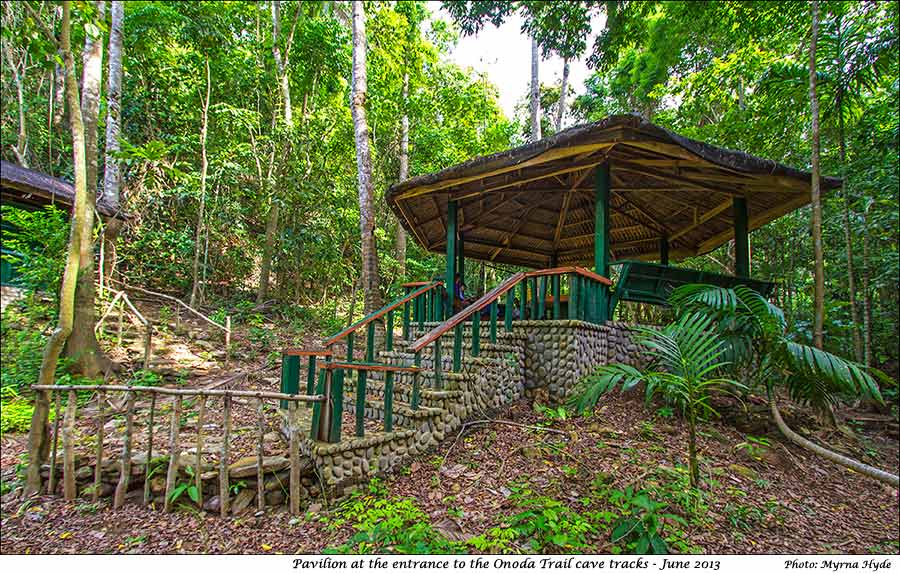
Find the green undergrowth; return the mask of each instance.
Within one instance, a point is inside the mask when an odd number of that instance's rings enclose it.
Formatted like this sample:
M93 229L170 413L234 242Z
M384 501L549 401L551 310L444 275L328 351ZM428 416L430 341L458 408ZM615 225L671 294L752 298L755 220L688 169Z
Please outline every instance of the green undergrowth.
M355 533L343 544L326 549L325 553L382 553L449 554L475 552L498 554L543 553L585 553L607 545L611 553L694 553L702 550L689 542L687 530L692 526L708 524L708 509L701 493L687 487L687 471L683 469L664 469L652 473L642 488L612 488L606 475L597 476L592 483L590 495L573 502L562 501L526 483L510 484L509 500L513 508L498 519L495 524L476 536L463 537L457 529L447 529L445 521L434 523L414 499L390 495L382 480L374 479L363 489L358 490L321 519L332 531L350 526Z

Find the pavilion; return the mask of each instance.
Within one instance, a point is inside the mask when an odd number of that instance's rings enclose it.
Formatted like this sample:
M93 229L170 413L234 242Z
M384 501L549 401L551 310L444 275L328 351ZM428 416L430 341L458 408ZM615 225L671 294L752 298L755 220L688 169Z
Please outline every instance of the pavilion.
M749 232L810 202L811 174L767 159L693 140L656 125L638 115L614 115L594 123L576 126L541 140L397 183L388 190L387 200L402 225L420 245L429 251L448 254L445 285L452 285L455 274L463 270L465 258L516 265L536 269L578 265L592 267L597 275L609 277L609 265L631 259L636 275L658 279L667 275L668 261L704 254L735 239L735 280L765 289L763 283L749 280ZM683 282L723 283L722 276L693 274L673 268ZM838 178L821 178L823 191L841 186ZM665 299L658 292L655 297L634 299L648 302ZM606 288L600 296L607 305L611 296ZM655 260L656 266L638 263Z

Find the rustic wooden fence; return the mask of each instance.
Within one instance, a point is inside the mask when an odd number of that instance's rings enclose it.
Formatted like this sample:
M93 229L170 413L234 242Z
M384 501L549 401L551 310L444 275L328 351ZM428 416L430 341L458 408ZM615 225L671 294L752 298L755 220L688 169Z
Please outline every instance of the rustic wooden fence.
M220 513L222 517L228 516L231 491L229 480L230 443L232 432L232 404L235 399L255 399L257 418L256 462L257 504L259 510L263 510L265 504L264 457L264 440L266 425L264 413L265 400L287 405L287 426L289 437L289 506L292 514L299 514L301 495L301 475L299 403L320 404L326 400L325 395L306 395L261 391L213 389L174 389L170 388L104 385L34 385L33 389L54 405L55 411L50 440L50 461L46 492L55 493L58 484L57 467L60 434L62 438L62 477L64 498L74 500L77 494L75 459L75 424L78 407L77 392L97 392L97 434L94 447L95 458L92 497L96 503L100 495L105 446L104 427L111 414L107 409L107 394L123 393L125 425L118 480L113 497L113 508L123 506L132 474L133 440L136 408L135 397L142 394L150 400L147 437L143 502L149 505L152 500L150 478L153 459L153 436L159 397L172 397L168 442L168 466L165 483L164 510L170 511L174 502L182 452L179 437L182 424L182 408L185 398L197 399L196 461L193 466L193 478L198 506L203 507L203 479L204 427L207 421L207 400L213 397L221 397L223 402L222 419L223 436L218 462ZM38 457L29 464L37 465L38 474L43 461ZM64 414L61 405L63 392L68 394Z

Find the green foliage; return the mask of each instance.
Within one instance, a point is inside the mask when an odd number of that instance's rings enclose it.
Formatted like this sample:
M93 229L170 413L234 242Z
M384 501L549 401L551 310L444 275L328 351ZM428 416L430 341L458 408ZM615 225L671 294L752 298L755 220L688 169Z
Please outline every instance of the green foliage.
M31 290L43 290L52 297L56 297L62 276L68 239L69 226L66 213L52 205L48 205L43 210L28 211L9 205L2 205L2 224L3 259L15 266L19 274L18 282L24 287Z
M187 475L186 480L176 483L169 495L169 501L173 502L179 499L182 495L187 494L190 499L195 503L199 501L199 491L194 481L194 468L189 466L186 469Z
M861 397L882 401L878 385L874 377L887 378L877 370L868 370L852 361L848 361L828 352L790 340L785 334L785 319L780 309L749 288L741 286L731 289L701 285L685 285L675 290L670 299L672 305L686 313L702 313L712 318L711 325L730 347L730 354L736 358L737 364L745 366L754 365L747 375L750 380L770 392L776 384L784 384L794 399L808 403L823 411L840 396Z
M327 549L325 553L381 554L389 553L410 554L453 554L465 551L462 543L449 541L432 526L428 516L409 498L389 497L379 480L373 480L368 487L368 492L357 490L335 512L336 517L330 524L333 529L349 523L357 533L342 545L335 548Z
M21 400L9 400L4 396L0 409L0 435L10 432L17 433L24 433L29 430L34 407L29 401Z
M503 521L531 551L543 553L576 552L588 546L588 537L596 532L588 517L573 510L561 502L548 496L537 494L529 485L520 485L512 488L510 499L520 511ZM508 532L498 531L490 536L502 540L508 536Z
M614 544L623 546L627 551L637 554L667 554L669 550L665 540L662 535L664 519L684 525L685 521L680 516L663 512L668 505L653 501L645 491L634 491L630 486L625 489L613 491L610 496L610 500L622 510L623 516L615 525L611 534L611 539Z
M676 321L660 329L639 328L637 342L644 346L652 360L650 367L643 371L627 365L615 364L601 366L583 381L581 391L573 396L571 402L578 411L583 413L594 408L601 395L619 386L624 390L629 390L644 382L647 403L657 394L662 396L666 402L679 410L686 420L689 432L688 456L691 470L692 485L697 486L699 478L695 446L695 428L698 420L719 415L711 405L711 398L718 393L732 394L734 389L744 387L733 380L716 376L727 364L722 358L725 350L723 341L712 330L714 319L700 312L683 312Z

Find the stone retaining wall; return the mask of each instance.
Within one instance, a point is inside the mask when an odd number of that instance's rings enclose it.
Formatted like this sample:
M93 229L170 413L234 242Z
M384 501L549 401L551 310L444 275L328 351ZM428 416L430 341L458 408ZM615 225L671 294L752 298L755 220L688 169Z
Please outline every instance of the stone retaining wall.
M581 378L591 372L599 365L618 363L637 365L641 362L641 347L632 341L633 326L618 322L609 322L603 326L576 320L559 320L555 321L525 321L514 323L514 332L526 337L525 352L525 386L531 396L545 398L552 405L562 404L574 390Z

